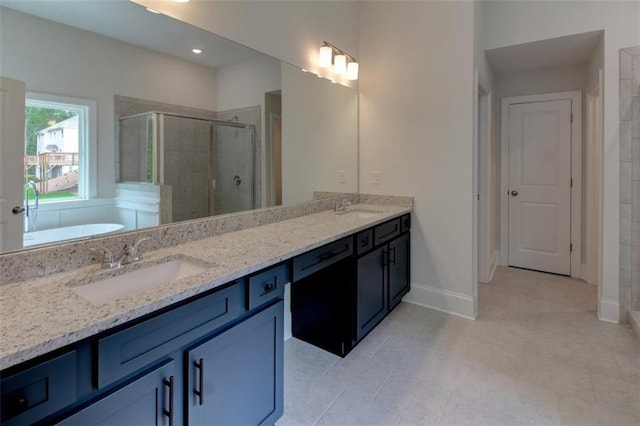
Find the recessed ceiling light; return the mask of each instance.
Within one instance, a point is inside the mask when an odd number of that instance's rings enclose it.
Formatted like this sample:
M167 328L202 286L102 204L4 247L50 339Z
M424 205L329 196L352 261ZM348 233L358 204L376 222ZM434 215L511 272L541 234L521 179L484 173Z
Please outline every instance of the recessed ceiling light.
M193 48L195 49L192 49L192 52L195 54L201 54L202 52L202 50L197 48Z
M145 9L152 13L156 14L160 14L162 13L158 11L151 8L147 8Z
M191 0L174 0L175 2L180 3L186 3L190 1Z

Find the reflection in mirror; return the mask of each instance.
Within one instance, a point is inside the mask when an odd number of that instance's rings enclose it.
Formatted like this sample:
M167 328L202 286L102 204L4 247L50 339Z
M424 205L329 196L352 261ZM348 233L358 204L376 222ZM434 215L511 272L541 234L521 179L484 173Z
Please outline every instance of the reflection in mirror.
M0 247L0 251L41 244L104 233L119 232L212 215L310 200L314 191L357 192L357 93L250 49L168 17L151 13L131 2L5 1L0 8L0 75L25 82L27 102L55 112L39 115L27 110L24 157L0 159L0 168L10 161L25 163L24 173L1 180L0 187L18 186L23 199L9 200L9 204L31 208L28 216L20 214L24 240ZM85 119L78 120L67 114L86 107ZM48 231L48 240L39 239L39 232ZM202 54L193 54L192 48L202 49Z

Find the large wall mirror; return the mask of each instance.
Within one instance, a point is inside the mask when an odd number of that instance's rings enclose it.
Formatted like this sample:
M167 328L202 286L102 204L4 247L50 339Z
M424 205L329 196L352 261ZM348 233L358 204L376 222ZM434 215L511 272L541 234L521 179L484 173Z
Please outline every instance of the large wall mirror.
M314 191L357 192L357 92L215 35L127 1L110 2L42 1L3 0L0 10L0 75L26 83L25 123L1 123L25 127L24 152L14 158L0 157L0 167L23 161L23 173L3 180L0 186L20 189L22 200L15 201L24 207L22 240L2 243L1 252L107 233L128 231L180 221L311 200Z

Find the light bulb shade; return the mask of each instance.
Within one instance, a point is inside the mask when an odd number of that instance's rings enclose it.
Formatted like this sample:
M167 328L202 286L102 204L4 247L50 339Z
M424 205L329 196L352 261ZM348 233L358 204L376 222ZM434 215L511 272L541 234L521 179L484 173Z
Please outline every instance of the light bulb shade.
M323 46L320 48L319 55L319 61L318 65L322 68L327 68L331 67L332 63L332 57L333 51L331 47L329 46Z
M334 61L334 72L337 74L345 74L346 70L346 56L341 54L339 54L335 56Z
M348 63L346 72L347 74L347 79L350 80L358 80L359 68L359 63L354 61Z

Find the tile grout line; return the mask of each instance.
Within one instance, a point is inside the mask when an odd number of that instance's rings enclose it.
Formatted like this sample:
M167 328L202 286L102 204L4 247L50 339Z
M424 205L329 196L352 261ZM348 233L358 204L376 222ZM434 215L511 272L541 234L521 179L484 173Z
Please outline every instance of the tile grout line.
M442 420L444 416L450 400L453 393L453 391L449 391L449 394L442 410L442 412L439 417L437 423L438 426L440 426L442 422Z
M375 393L371 399L371 401L374 401L377 396L381 391L381 390L388 381L392 374L396 369L394 368L392 368L387 375L387 376L383 382L378 386L378 388Z
M328 406L319 416L312 424L312 426L315 426L322 418L331 408L345 391L345 389L341 387L341 391L336 397Z

